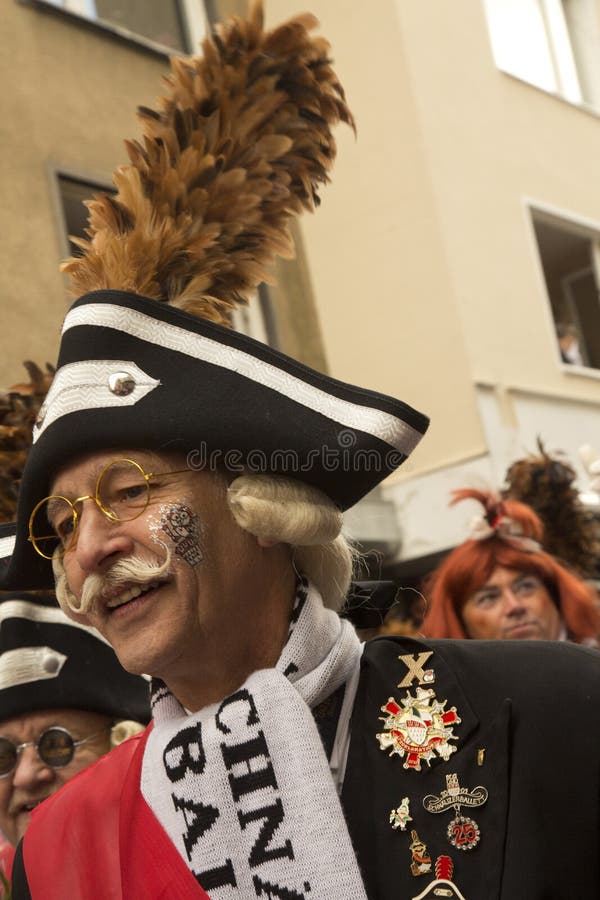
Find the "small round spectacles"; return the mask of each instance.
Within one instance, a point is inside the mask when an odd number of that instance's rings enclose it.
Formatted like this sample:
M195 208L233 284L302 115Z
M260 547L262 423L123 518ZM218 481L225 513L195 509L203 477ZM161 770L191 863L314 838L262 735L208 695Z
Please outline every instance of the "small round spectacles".
M113 522L125 522L134 520L144 513L150 503L151 483L154 478L189 472L189 468L160 473L146 472L141 464L129 458L122 458L109 462L98 475L94 495L84 495L73 500L61 495L52 495L41 500L35 507L29 518L29 540L38 554L47 560L57 556L61 557L74 546L80 514L78 509L85 500L92 500L106 517Z
M73 759L77 748L106 732L111 726L80 740L75 740L69 731L63 727L54 726L43 731L36 740L17 744L8 738L0 736L0 779L8 776L14 771L18 763L19 755L26 747L34 746L42 763L54 769L66 767Z

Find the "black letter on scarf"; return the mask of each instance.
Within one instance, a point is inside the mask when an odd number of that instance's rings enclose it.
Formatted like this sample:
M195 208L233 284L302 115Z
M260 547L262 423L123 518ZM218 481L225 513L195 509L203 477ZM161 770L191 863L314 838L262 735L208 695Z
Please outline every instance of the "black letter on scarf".
M241 796L266 787L277 788L277 782L271 763L267 745L264 735L261 730L257 737L240 744L229 746L221 743L221 750L226 768L230 771L235 764L246 764L247 773L239 776L229 773L229 780L234 801L237 803ZM260 758L265 759L267 764L261 768L255 768L250 765L251 760Z
M257 897L267 896L267 900L274 900L274 898L280 898L280 900L306 900L305 895L294 890L272 884L268 882L264 882L257 876L252 876ZM307 881L304 886L305 891L310 892L310 885Z
M221 719L223 712L228 706L241 702L245 702L249 708L249 713L246 723L246 727L259 723L260 721L257 710L252 697L248 690L244 689L233 694L224 700L216 714L215 721L218 728L225 734L230 734L231 730Z
M271 841L275 832L283 821L284 817L283 807L280 799L270 806L245 813L238 811L238 817L243 830L249 822L264 819L260 832L249 856L249 866L254 867L267 861L284 857L294 860L294 854L291 842L288 838L282 846L268 849L268 845Z
M194 876L202 888L206 891L218 888L225 885L237 886L234 870L231 860L227 859L225 864L221 867L215 868L199 873L194 873Z
M206 763L206 758L202 743L201 726L199 722L197 725L188 727L179 732L170 740L165 749L163 755L165 770L169 778L173 783L184 777L188 770L196 774L202 774Z
M187 830L183 837L184 844L189 858L191 861L193 848L196 843L212 826L220 814L217 808L190 800L183 799L172 795L173 804L178 812L182 810Z

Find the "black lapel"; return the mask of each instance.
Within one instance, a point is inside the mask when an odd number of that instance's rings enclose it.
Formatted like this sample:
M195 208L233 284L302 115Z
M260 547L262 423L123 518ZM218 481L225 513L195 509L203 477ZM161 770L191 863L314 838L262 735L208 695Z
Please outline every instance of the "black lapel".
M434 642L419 642L408 639L378 639L366 645L351 726L351 739L342 797L349 828L370 900L395 900L415 897L435 878L434 867L438 855L450 856L454 864L454 880L467 900L484 897L488 900L498 900L504 854L508 796L510 700L495 702L492 710L473 709L463 689L465 673L463 668L458 678L451 666L452 647ZM421 771L406 770L400 757L381 750L375 734L382 731L381 708L392 696L399 702L409 691L414 697L417 686L398 688L398 684L407 674L406 665L397 658L404 654L415 654L429 649L435 650L426 665L435 672L435 681L422 687L433 689L438 702L446 701L446 710L455 707L462 722L453 726L456 750L447 760L436 758L430 765L421 761ZM480 827L481 839L475 848L465 851L452 846L447 837L448 826L456 814L453 808L438 814L425 811L423 800L426 795L439 795L447 787L446 775L457 774L460 786L470 791L481 785L490 792L485 805L470 809L463 806L459 814L473 819ZM414 877L411 871L412 854L409 848L413 829L426 845L432 864L431 872ZM411 820L404 831L392 828L389 820L391 810L396 807L408 796Z

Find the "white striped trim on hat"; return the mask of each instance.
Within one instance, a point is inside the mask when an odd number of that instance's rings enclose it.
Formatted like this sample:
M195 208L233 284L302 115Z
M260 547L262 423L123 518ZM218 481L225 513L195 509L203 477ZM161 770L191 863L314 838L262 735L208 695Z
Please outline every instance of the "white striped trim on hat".
M0 559L5 559L11 557L13 553L16 541L16 535L13 534L0 538Z
M0 656L0 690L34 682L51 679L58 677L68 657L64 654L52 648L45 646L36 646L32 647L21 647L6 651Z
M373 435L405 455L409 455L422 437L422 433L395 416L378 409L341 399L251 354L181 327L154 318L127 307L98 303L73 308L67 315L63 327L63 333L77 326L90 326L111 328L135 338L235 372L347 427ZM44 405L44 419L34 431L37 439L50 422L75 409L67 396L71 390L76 397L76 410L136 403L141 396L116 397L107 387L108 376L120 370L133 373L134 362L97 360L69 364L58 370ZM150 384L149 376L139 370L146 386ZM83 397L81 388L84 384L88 390Z
M19 618L34 622L60 625L80 629L111 647L109 642L94 628L69 619L59 607L48 606L21 599L10 599L0 603L0 627L5 620L12 618Z
M48 426L62 416L83 409L94 409L134 405L161 383L147 374L134 361L110 360L92 360L73 363L62 366L57 372L47 396L39 412L33 432L33 443L37 440ZM109 388L109 378L118 374L124 374L130 378L131 392L126 394L116 394Z

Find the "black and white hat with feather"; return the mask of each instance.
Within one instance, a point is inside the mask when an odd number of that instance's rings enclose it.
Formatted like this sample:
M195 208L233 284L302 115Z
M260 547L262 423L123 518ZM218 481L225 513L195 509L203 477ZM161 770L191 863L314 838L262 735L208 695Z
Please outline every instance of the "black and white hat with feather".
M269 32L264 31L261 3L253 2L248 20L234 19L203 44L203 56L173 60L168 95L159 100L159 110L140 109L144 141L127 143L131 163L115 172L116 196L97 197L90 204L89 240L79 242L83 255L65 263L78 298L65 319L56 376L35 424L32 447L20 490L17 545L3 585L30 589L52 584L51 565L37 555L28 539L28 515L46 494L56 469L83 453L115 447L178 450L186 455L190 468L220 468L233 473L266 473L295 478L323 491L342 511L353 505L406 459L426 431L429 419L400 400L329 378L230 328L230 311L270 277L267 267L275 255L291 255L290 217L318 203L317 188L326 181L336 152L331 126L340 121L355 124L330 63L328 42L310 34L317 21L306 13Z

